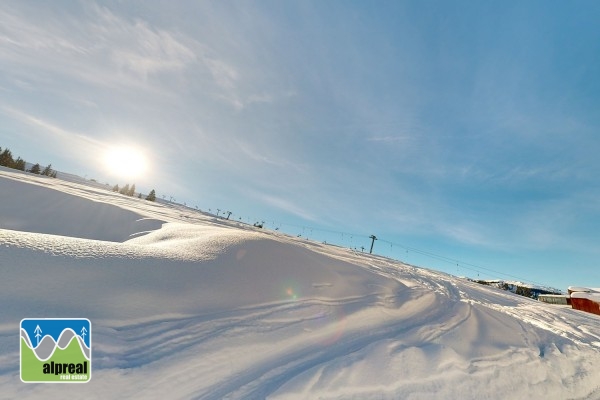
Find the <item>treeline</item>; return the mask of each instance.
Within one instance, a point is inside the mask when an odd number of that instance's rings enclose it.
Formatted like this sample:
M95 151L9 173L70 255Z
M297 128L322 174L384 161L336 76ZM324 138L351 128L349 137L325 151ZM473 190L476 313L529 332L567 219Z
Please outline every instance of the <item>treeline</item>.
M135 184L131 185L131 187L127 184L121 188L120 189L118 184L113 187L113 192L117 192L123 194L123 195L132 196L135 194ZM141 192L140 195L141 197Z
M14 158L12 152L7 147L3 150L0 146L0 166L32 173L42 175L48 176L53 178L57 178L57 171L53 171L51 164L42 169L39 163L34 164L29 170L26 170L26 161L20 157ZM135 184L131 185L127 184L121 188L117 185L113 186L113 191L118 192L124 195L131 196L135 196ZM153 188L150 193L144 198L149 201L156 201L156 194ZM142 194L138 193L138 198L142 199Z
M131 186L127 183L126 185L120 188L118 184L113 187L113 192L117 192L124 195L129 196L134 196L135 194L135 184L132 184ZM155 201L156 199L156 194L154 189L152 189L150 193L147 195L145 199L149 201ZM138 193L138 198L142 198L142 193Z
M56 178L57 172L52 169L50 164L42 170L40 164L36 163L31 169L26 171L26 162L20 156L14 159L12 153L8 148L3 150L0 146L0 166L2 166L18 170L29 172L36 174L43 175L51 177Z
M483 285L495 287L507 291L509 291L518 295L530 298L537 299L540 294L561 294L560 292L542 289L540 288L532 288L527 286L523 286L515 284L510 284L506 282L498 281L474 280L470 280Z

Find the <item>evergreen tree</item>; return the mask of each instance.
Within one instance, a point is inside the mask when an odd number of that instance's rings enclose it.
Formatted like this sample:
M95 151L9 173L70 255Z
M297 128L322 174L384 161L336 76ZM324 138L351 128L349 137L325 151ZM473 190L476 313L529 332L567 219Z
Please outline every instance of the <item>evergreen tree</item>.
M119 192L119 187L117 183L113 188L112 191L115 192Z
M522 296L528 297L532 297L532 293L533 294L530 288L521 286L517 286L516 292L515 293Z
M146 198L146 200L151 201L155 201L156 199L156 194L154 189L153 188Z
M37 163L28 171L35 174L40 174L41 168L39 164Z
M23 171L25 171L25 167L26 163L21 157L18 157L15 161L13 167L14 168Z
M41 175L50 176L52 173L53 172L51 168L51 164L48 165L48 166L44 168L44 169L41 173Z
M51 175L52 178L57 178L57 171L53 171Z
M128 195L130 189L129 188L129 184L127 183L120 191L120 193L124 195Z
M135 184L133 184L127 193L127 195L132 196L135 194Z
M4 149L0 155L0 165L3 166L7 167L12 168L13 164L14 164L14 160L12 156L12 152L8 149Z
M142 199L142 195L140 192L138 195L139 200L140 199Z

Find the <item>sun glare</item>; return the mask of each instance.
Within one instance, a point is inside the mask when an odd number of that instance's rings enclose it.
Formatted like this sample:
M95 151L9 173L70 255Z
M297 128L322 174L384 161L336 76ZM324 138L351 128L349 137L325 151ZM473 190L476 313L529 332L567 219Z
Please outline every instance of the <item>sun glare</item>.
M143 152L136 148L122 146L124 147L115 147L108 150L105 154L104 159L104 163L109 172L114 175L124 178L134 178L138 177L144 173L147 167L147 162L146 157Z

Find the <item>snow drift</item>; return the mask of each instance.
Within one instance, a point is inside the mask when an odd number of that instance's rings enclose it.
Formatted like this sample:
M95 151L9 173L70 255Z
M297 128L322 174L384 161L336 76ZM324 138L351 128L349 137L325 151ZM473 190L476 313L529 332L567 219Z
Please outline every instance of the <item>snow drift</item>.
M320 399L543 398L600 398L600 346L600 317L563 307L549 305L433 271L332 246L305 241L204 215L186 208L155 204L72 183L0 171L0 271L0 387L7 398L55 398L69 396L85 398ZM28 317L87 317L93 322L92 381L82 385L22 384L19 379L19 320ZM44 207L22 208L43 200Z

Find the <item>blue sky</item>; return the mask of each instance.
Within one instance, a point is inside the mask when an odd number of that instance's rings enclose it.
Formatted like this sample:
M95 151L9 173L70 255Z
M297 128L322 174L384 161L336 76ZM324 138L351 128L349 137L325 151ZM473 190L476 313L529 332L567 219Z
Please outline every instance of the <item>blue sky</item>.
M508 275L565 289L569 285L599 286L600 157L600 3L593 1L451 1L317 1L157 2L153 1L53 2L4 1L0 6L0 145L29 160L113 184L135 181L137 188L206 209L231 210L236 218L260 219L288 231L334 242L368 247L370 233L379 236L374 252L457 274L485 278ZM129 180L110 174L100 159L108 147L126 144L143 150L151 166L143 176ZM399 245L453 258L457 262L422 256ZM352 237L323 231L354 232Z

